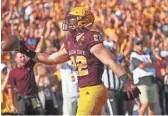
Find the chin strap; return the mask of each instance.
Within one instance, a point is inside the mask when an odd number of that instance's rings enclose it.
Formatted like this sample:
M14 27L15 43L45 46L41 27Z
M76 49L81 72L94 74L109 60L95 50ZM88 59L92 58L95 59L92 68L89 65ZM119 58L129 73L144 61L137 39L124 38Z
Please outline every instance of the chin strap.
M93 23L87 23L89 24L85 25L85 29L86 28L90 30L92 27Z

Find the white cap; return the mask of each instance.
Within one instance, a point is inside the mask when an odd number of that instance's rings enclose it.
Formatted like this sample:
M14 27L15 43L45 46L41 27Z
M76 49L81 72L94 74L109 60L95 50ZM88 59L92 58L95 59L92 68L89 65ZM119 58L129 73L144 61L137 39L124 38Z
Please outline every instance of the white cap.
M3 69L7 67L4 63L1 63L1 67L0 65L1 73Z
M160 52L161 56L165 58L168 57L168 51L164 50L166 51L162 51Z

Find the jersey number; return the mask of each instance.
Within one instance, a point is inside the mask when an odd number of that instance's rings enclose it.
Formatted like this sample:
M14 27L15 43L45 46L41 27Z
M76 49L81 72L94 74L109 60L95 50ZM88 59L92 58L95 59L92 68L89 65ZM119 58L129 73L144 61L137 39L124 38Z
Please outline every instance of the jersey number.
M77 55L76 60L74 56L71 56L70 58L72 62L74 67L75 67L77 75L79 76L83 76L88 75L87 63L87 59L83 56L78 56Z

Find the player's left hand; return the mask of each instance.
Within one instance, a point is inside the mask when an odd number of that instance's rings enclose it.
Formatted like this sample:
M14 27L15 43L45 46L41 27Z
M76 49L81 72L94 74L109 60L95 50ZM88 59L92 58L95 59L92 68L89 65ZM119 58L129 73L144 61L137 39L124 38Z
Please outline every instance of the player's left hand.
M138 89L136 85L133 84L133 81L129 80L127 81L125 81L124 84L124 88L127 94L129 100L131 100L135 98L138 98L139 96L139 94L141 94L140 90Z

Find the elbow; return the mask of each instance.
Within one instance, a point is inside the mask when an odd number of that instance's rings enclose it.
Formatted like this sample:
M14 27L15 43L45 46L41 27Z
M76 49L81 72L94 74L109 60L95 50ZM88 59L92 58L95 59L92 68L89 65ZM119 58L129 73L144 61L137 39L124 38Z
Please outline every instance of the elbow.
M110 63L104 63L104 65L110 68L111 67Z
M104 61L104 65L105 65L110 68L113 69L114 67L115 65L116 67L116 63L112 60L110 60L105 62Z
M105 66L110 67L110 64L108 63L103 63Z

